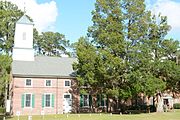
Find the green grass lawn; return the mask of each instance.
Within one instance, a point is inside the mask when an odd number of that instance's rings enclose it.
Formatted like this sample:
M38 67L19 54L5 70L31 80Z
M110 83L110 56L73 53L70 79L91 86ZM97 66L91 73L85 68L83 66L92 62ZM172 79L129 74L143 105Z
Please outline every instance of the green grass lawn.
M147 114L149 113L143 114L138 114L124 115L112 114L114 115L108 114L72 114L64 115L66 114L60 115L52 115L44 116L44 120L180 120L180 113L179 109L178 111L176 110L175 112L159 113L153 113ZM32 116L32 120L43 120L43 117L41 116ZM21 120L28 120L28 116L22 116L18 119ZM14 118L10 118L7 120L17 120L17 117L12 117Z

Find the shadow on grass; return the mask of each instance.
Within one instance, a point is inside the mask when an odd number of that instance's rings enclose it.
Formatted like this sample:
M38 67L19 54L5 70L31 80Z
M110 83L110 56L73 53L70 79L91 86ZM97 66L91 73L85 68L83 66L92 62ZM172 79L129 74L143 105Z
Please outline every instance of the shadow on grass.
M11 116L7 116L5 117L6 116L1 114L0 116L0 120L3 120L4 116L6 119L8 118L11 118Z
M4 115L0 115L0 120L3 120Z

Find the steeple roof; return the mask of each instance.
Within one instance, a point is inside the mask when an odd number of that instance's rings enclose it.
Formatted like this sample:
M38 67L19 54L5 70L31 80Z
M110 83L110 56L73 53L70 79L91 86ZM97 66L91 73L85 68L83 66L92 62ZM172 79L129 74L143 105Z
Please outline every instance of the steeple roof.
M33 21L32 23L26 15L24 15L16 22L19 24L28 24L33 25Z

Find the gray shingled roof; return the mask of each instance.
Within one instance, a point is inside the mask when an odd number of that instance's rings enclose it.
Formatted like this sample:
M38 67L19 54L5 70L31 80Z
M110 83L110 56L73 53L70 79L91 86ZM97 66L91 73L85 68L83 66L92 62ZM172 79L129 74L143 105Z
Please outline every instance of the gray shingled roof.
M23 15L17 22L17 23L22 24L29 24L33 25L33 21L32 23L26 15Z
M59 77L57 78L64 77L74 77L74 72L72 68L72 64L78 60L76 58L60 57L54 57L40 56L36 56L35 59L35 61L13 61L12 64L12 72L13 76L30 77Z

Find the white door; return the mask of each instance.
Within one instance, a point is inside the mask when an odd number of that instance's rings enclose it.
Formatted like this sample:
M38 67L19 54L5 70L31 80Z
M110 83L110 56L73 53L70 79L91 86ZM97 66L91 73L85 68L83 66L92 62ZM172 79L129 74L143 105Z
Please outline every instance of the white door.
M63 103L63 109L64 113L67 113L71 112L72 106L72 99L71 94L64 94Z

